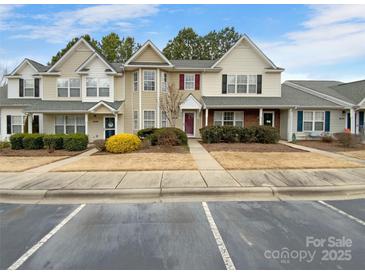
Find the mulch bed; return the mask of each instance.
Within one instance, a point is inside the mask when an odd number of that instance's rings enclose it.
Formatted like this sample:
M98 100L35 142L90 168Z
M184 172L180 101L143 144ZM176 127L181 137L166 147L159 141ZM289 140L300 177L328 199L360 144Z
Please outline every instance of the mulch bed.
M279 144L270 144L248 143L219 143L207 144L201 143L208 152L215 151L226 151L249 152L305 152L305 151L293 148L285 145Z
M146 147L145 147L131 153L189 153L189 148L186 146L148 146ZM97 152L92 155L105 155L114 154L105 151L103 152Z
M365 144L359 144L354 147L349 148L345 147L339 142L335 141L331 143L327 143L320 141L297 141L296 144L309 147L323 150L331 152L341 152L354 151L365 150Z
M56 150L52 153L48 153L47 149L33 150L27 150L23 149L19 150L13 150L10 148L2 148L4 149L0 149L0 156L11 156L32 157L36 157L57 156L75 156L85 151L72 151L60 150Z

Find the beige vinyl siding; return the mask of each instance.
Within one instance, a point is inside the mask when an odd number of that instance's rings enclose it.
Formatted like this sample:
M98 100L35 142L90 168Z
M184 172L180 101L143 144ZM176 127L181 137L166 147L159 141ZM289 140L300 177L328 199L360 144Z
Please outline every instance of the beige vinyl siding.
M158 62L165 63L165 61L155 52L151 46L149 46L132 61L134 62Z
M43 76L43 100L49 100L68 101L80 101L81 99L82 82L80 77L73 77L75 78L79 78L80 80L80 96L78 97L58 97L57 85L57 81L58 77L56 76Z
M19 79L8 79L8 98L19 98ZM33 74L37 73L30 65L26 64L18 71L19 77L25 79L30 79L34 78ZM42 79L40 82L40 96L42 96Z
M120 101L125 100L125 77L115 76L114 79L114 98L116 101Z
M213 96L222 94L222 75L225 74L231 74L255 75L262 74L262 94L239 94L239 96L249 96L272 97L277 97L281 96L281 73L266 73L264 69L269 66L263 59L246 41L241 41L243 42L230 52L217 66L223 69L218 73L211 72L209 73L203 73L202 82L203 87L202 92L203 95L209 95Z
M133 72L126 71L125 74L126 75L122 78L125 78L125 83L124 87L125 91L125 100L123 120L124 120L124 132L129 133L133 133L133 110L138 110L138 92L134 92L133 89Z
M331 112L330 117L330 133L334 133L343 132L346 125L345 114L342 113L342 110L329 110ZM297 134L296 135L297 139L304 139L308 138L309 133L307 132L297 132L297 121L298 114L297 116L298 111L301 111L301 109L297 109L299 110L293 112L293 132ZM321 111L322 110L315 110L307 110L310 111ZM329 111L327 110L323 110L322 111Z
M44 114L43 117L43 133L48 134L54 134L55 132L55 114Z

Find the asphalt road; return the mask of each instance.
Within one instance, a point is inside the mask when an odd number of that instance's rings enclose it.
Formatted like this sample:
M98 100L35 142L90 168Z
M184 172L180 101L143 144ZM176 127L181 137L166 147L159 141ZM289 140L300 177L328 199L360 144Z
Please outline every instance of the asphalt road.
M111 204L78 206L80 205L40 205L0 204L0 269L6 269L12 266L21 269L226 269L230 263L237 269L365 269L365 200L321 202L211 202L207 203L212 219L200 203Z

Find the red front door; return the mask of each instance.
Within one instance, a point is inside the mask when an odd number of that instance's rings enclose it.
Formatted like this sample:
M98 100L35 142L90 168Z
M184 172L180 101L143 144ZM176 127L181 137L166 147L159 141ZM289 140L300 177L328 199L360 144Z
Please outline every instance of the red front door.
M187 135L194 135L194 113L185 113L185 131Z

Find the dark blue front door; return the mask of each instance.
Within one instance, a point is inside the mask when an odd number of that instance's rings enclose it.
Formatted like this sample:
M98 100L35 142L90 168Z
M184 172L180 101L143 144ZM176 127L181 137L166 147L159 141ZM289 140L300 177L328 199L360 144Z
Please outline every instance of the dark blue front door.
M113 117L105 117L105 139L109 138L110 136L115 135L115 118Z

